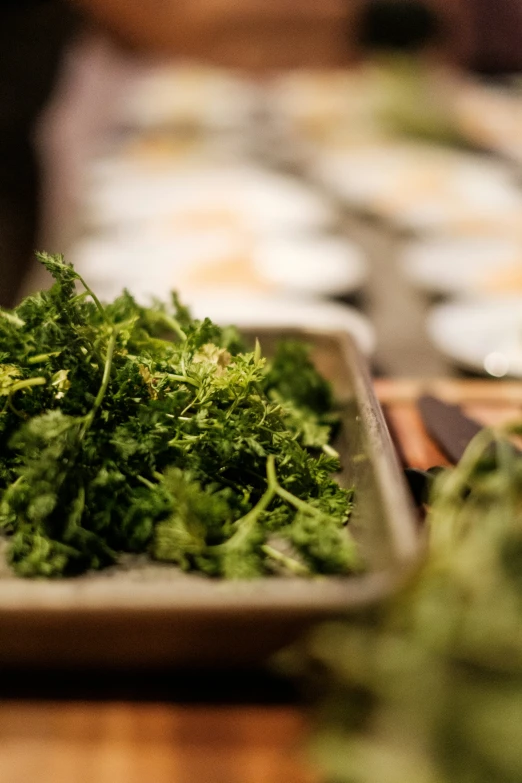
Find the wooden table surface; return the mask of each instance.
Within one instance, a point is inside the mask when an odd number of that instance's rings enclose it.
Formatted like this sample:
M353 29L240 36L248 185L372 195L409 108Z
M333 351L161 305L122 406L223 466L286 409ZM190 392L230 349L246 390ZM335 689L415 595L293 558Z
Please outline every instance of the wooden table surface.
M154 703L113 702L29 701L4 702L0 708L0 780L6 783L25 783L29 781L60 783L200 783L312 783L316 779L299 756L299 747L304 734L304 719L297 707L185 705Z
M260 683L250 699L246 680L238 675L228 691L226 684L205 702L205 683L186 681L181 691L163 688L159 674L152 689L136 687L147 676L138 674L116 686L108 675L91 685L85 674L53 675L44 672L4 673L0 680L0 783L158 783L319 783L319 777L308 762L304 751L308 722L304 708L292 694L282 695ZM432 392L449 401L462 403L467 412L489 425L522 415L522 384L474 381L411 381L379 380L376 385L404 462L423 469L444 461L444 457L425 434L414 405L419 393ZM199 693L199 699L191 699L191 688Z

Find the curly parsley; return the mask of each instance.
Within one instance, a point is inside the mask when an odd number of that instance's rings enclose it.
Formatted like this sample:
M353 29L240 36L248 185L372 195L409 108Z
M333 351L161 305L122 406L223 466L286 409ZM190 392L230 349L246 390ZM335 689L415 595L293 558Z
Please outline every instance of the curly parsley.
M54 577L78 574L116 562L121 552L144 552L182 568L230 578L250 578L274 572L346 574L360 567L359 555L347 527L353 493L338 486L333 477L340 461L329 443L333 419L330 387L314 369L305 347L295 343L283 344L270 364L261 355L260 346L248 353L236 331L193 319L173 295L171 307L158 302L144 309L126 291L112 303L104 306L64 258L41 253L38 258L56 279L52 289L27 298L12 312L0 311L0 526L8 540L8 559L16 574L27 577Z

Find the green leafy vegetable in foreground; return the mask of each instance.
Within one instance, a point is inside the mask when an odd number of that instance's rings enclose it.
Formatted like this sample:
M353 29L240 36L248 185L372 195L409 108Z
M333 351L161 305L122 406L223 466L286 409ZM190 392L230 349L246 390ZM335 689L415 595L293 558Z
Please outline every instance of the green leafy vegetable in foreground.
M483 431L470 446L460 465L439 477L429 518L431 544L426 562L402 592L366 619L318 627L292 664L314 679L322 672L318 690L322 696L320 724L315 736L314 751L328 781L347 783L522 783L522 459L505 438L506 432Z
M360 567L358 553L346 526L353 492L340 488L331 475L340 467L338 457L329 444L332 420L330 387L316 372L303 345L291 342L281 345L272 363L267 364L257 343L254 352L245 352L236 330L219 328L208 320L195 321L174 297L171 308L156 302L152 308L140 307L127 292L104 307L76 271L59 256L38 255L57 282L50 290L25 299L13 312L0 311L0 525L8 539L8 558L15 572L26 577L74 575L116 562L120 552L145 552L185 569L233 578L250 578L271 572L344 574ZM86 290L77 293L77 282Z

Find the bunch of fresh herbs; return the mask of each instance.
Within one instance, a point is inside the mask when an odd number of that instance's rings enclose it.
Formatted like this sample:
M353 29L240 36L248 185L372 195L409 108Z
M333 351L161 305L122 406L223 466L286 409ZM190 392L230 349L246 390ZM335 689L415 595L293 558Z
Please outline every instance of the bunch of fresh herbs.
M430 546L427 560L404 591L367 617L317 628L296 660L321 692L321 714L313 748L328 781L342 783L522 783L522 458L505 438L509 431L485 431L476 436L459 466L439 477L429 518ZM522 425L508 429L522 432Z
M294 342L282 343L272 362L266 363L259 345L247 352L235 330L192 319L174 295L171 307L160 303L144 309L126 292L105 307L78 274L62 257L39 254L39 259L56 280L52 289L27 298L13 311L0 311L0 526L8 541L8 559L16 574L28 577L54 577L77 574L116 563L121 552L149 553L152 557L213 576L251 578L274 572L346 574L360 567L358 552L347 527L353 492L341 488L332 477L340 462L330 443L333 422L331 386L315 371L304 345Z

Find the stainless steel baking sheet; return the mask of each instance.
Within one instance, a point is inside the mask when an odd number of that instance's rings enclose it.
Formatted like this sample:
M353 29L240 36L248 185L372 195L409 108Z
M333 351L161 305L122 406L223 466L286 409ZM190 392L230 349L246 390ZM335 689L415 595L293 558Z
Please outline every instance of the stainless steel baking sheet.
M171 566L149 562L146 558L131 558L104 572L61 581L29 581L12 576L5 568L0 577L0 665L99 666L145 666L250 665L259 663L271 653L290 642L316 621L360 610L380 600L396 588L418 556L420 546L415 517L387 429L364 362L349 335L301 331L297 336L313 344L315 364L333 383L342 411L343 426L338 445L343 461L342 484L356 486L356 505L351 525L368 565L366 574L344 578L319 578L312 580L272 577L245 583L217 581L196 575L184 574ZM289 332L257 330L264 352L269 354L277 340Z

